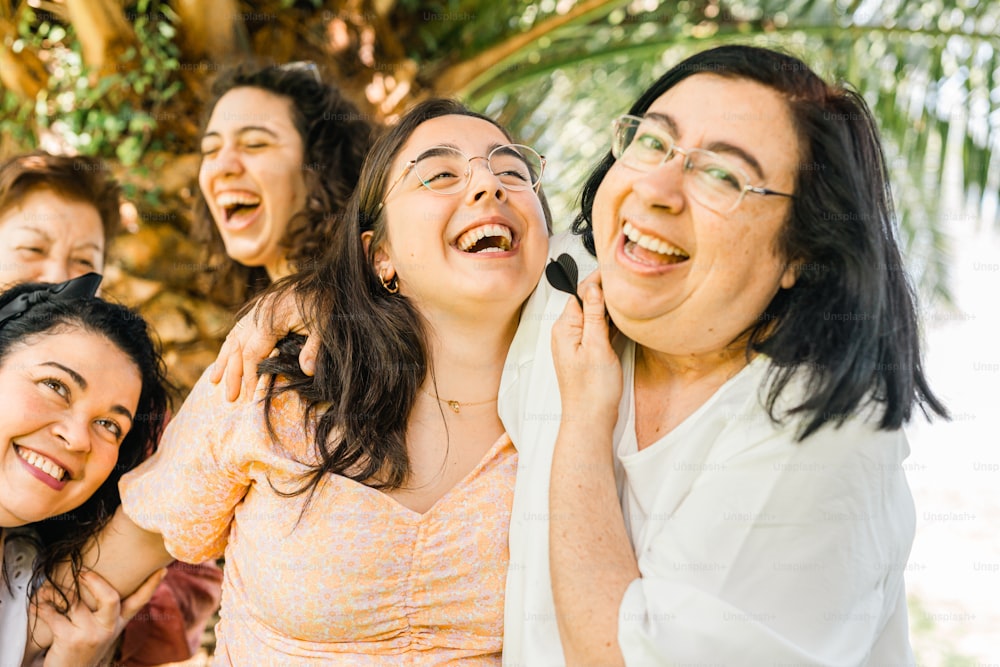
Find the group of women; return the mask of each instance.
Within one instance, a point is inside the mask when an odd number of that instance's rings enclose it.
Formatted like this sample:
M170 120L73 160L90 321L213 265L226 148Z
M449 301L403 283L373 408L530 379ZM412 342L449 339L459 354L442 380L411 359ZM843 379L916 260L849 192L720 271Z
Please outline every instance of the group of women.
M227 253L240 264L262 268L273 284L257 315L245 317L226 343L232 356L204 375L160 437L156 453L120 480L121 508L73 561L78 582L92 570L126 596L174 558L189 562L226 557L215 662L235 665L382 664L911 664L902 573L913 537L914 511L900 463L908 452L901 428L916 408L945 416L921 369L914 296L902 272L884 163L874 121L858 94L824 82L796 58L756 47L729 46L698 53L665 73L610 128L611 149L590 175L572 232L553 237L541 184L546 160L489 119L445 99L419 103L367 150L356 186L322 236L323 253L288 245L330 215L333 199L315 193L322 177L306 156L321 134L292 96L242 80L219 97L203 138L202 191ZM54 489L74 476L53 451L12 435L15 471ZM573 297L540 282L548 256L583 279ZM286 336L269 355L284 314L297 309L313 337L301 371L302 336ZM251 388L231 404L218 380L224 367L236 383L241 357L248 357ZM121 396L111 413L136 415L134 396ZM269 71L312 75L298 64ZM107 599L90 604L110 619ZM53 425L53 442L70 449Z

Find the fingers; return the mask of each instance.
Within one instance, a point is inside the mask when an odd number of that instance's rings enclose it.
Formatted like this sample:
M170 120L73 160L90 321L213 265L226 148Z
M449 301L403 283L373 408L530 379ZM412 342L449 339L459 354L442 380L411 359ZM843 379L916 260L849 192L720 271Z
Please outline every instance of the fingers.
M604 303L603 291L598 283L583 284L583 320L582 345L609 345L609 332Z
M80 576L81 593L84 589L91 596L81 595L84 600L91 599L93 603L88 602L87 605L102 626L108 628L114 628L120 612L120 596L117 590L102 577L93 571L85 571Z
M226 394L226 399L231 402L237 400L240 396L243 378L243 350L242 343L237 342L231 348L225 360L224 367L224 371Z
M279 339L278 335L274 332L267 332L267 336L261 329L260 335L253 338L244 346L242 354L242 365L239 372L242 378L242 386L241 390L246 397L252 396L258 381L258 365L272 354Z
M315 375L315 367L321 344L320 336L310 333L299 355L299 361L301 369L306 375L311 376Z
M163 568L153 573L131 596L121 599L120 610L120 615L125 623L132 619L149 601L154 594L157 588L166 576L167 572L167 568Z
M217 384L223 379L226 369L226 362L238 347L239 343L237 338L230 332L225 339L215 360L212 365L209 378L212 383Z

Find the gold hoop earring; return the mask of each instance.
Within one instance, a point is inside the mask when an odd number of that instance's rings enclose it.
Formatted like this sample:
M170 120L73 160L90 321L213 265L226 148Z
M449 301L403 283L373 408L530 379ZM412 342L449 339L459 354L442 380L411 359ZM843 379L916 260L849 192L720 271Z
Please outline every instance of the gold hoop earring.
M388 282L385 279L382 270L378 274L378 276L381 284L384 289L391 294L395 294L398 293L399 289L397 276L393 276Z

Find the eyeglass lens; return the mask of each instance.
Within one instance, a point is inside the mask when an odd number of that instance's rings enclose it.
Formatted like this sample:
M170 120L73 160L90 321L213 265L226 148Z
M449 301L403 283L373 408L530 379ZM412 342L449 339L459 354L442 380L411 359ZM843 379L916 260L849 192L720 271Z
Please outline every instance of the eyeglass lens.
M447 147L436 147L422 154L415 162L413 168L417 176L426 187L437 192L446 193L456 192L464 188L471 173L471 161L477 159L468 157L458 150ZM488 168L501 182L505 188L513 190L529 189L536 185L540 176L542 165L541 157L529 147L517 145L507 145L495 148L488 156Z
M678 148L674 139L667 130L654 121L635 117L623 117L616 121L612 154L626 165L641 171L652 171L679 152L684 162L684 171L691 196L704 205L720 212L728 212L737 206L745 191L748 179L743 171L724 157L712 152L698 149L683 150Z

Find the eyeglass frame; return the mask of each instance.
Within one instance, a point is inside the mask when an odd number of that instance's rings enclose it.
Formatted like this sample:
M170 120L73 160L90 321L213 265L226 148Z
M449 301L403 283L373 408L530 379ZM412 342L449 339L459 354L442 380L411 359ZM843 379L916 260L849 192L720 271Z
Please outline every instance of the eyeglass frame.
M734 204L728 209L717 213L728 214L735 210L741 204L747 192L767 196L781 196L793 199L797 198L794 194L782 192L759 186L750 185L750 178L745 170L720 154L700 148L688 149L679 146L673 134L664 128L664 133L670 140L670 146L659 163L655 165L640 164L640 167L620 159L628 149L628 145L621 151L621 155L614 155L616 148L619 144L618 137L623 121L636 121L636 130L642 122L652 122L658 125L663 125L654 118L649 118L627 114L623 114L612 120L613 137L611 153L615 160L627 167L641 172L648 173L667 163L675 154L679 154L685 158L682 164L682 172L686 175L694 169L690 156L692 152L717 158L723 164L731 165L733 171L743 178L744 186L740 189L739 194ZM701 202L704 206L712 207Z
M465 182L462 187L452 192L443 192L432 188L420 178L421 186L434 194L441 196L449 196L460 193L466 189L471 181L472 172L471 163L473 159L482 159L486 161L487 167L491 174L499 179L498 175L492 171L491 158L493 154L502 149L513 147L518 148L527 148L536 154L539 158L540 165L535 182L524 188L508 186L501 181L501 186L506 190L520 191L533 190L537 193L546 163L546 158L531 147L523 144L510 143L496 146L485 156L468 156L461 150L453 146L439 145L432 146L422 151L421 155L405 164L400 174L387 189L379 207L383 208L389 196L398 183L415 167L416 163L422 159L431 151L440 148L456 152L466 158L467 164L465 171Z

